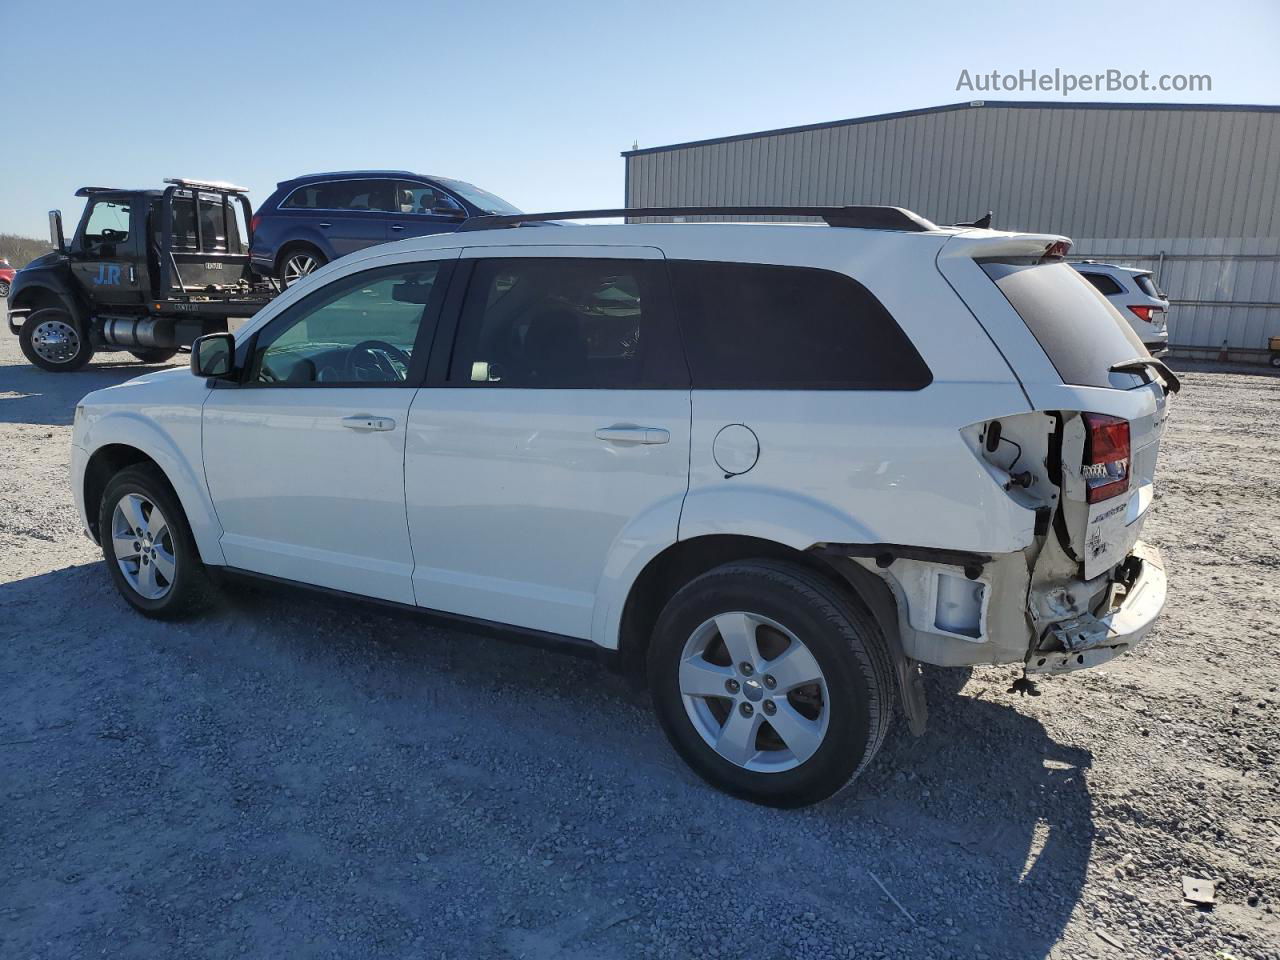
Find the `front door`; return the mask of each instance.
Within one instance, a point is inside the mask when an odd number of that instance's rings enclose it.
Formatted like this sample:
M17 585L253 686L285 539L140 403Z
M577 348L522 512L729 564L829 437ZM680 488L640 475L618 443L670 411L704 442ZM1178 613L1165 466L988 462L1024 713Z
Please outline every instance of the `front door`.
M392 240L455 231L466 217L466 212L457 201L442 190L419 182L401 181L397 185L397 211L389 220L388 239Z
M229 566L376 598L412 603L412 555L405 515L403 472L407 417L416 384L420 382L454 251L445 251L438 260L403 262L363 270L335 279L268 322L251 342L243 382L212 390L203 408L203 447L206 478L223 532L221 546Z
M142 201L126 195L111 194L91 197L82 222L71 258L71 268L81 287L95 305L135 304L141 301L142 289L137 270L146 210L141 208Z
M581 638L590 638L596 593L609 565L635 547L633 540L674 542L688 475L690 407L688 377L674 328L661 252L650 248L521 247L465 249L455 284L467 282L448 369L434 357L428 381L410 408L405 471L408 518L415 561L414 590L420 606Z

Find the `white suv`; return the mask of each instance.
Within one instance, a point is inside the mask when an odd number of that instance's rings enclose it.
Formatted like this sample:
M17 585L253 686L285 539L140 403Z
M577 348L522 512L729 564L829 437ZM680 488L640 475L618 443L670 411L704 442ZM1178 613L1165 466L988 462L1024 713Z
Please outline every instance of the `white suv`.
M1170 304L1168 298L1158 287L1151 271L1126 267L1090 260L1072 262L1073 267L1115 306L1120 315L1132 328L1153 356L1167 354L1168 345L1167 316Z
M919 665L1025 664L1027 673L1057 673L1098 664L1131 649L1148 633L1166 598L1159 554L1139 541L1174 379L1066 261L1064 238L939 227L898 208L764 209L748 212L824 216L829 224L671 223L517 226L568 214L492 218L456 233L378 246L332 263L284 292L238 333L204 336L192 350L192 372L166 370L88 395L76 409L73 458L74 497L121 593L145 615L185 615L208 599L212 571L250 574L413 607L465 624L508 627L537 640L609 650L616 665L646 673L659 721L676 749L709 782L758 802L788 807L826 798L854 778L880 748L897 700L916 733L926 720ZM636 215L743 214L744 209L627 211Z

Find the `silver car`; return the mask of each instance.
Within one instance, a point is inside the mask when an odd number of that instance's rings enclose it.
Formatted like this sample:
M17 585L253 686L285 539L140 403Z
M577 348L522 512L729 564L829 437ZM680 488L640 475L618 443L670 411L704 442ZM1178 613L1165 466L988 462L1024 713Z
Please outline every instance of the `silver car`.
M1071 265L1113 303L1141 339L1151 354L1156 357L1168 351L1167 317L1169 299L1159 288L1151 271L1086 260Z

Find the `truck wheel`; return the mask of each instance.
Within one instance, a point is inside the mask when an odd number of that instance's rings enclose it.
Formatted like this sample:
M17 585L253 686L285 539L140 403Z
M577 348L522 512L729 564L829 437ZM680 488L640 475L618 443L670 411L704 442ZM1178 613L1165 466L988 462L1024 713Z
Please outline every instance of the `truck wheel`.
M215 590L201 561L183 511L165 476L155 466L144 464L125 468L108 481L99 510L98 527L104 559L116 586L127 601L146 616L161 619L175 619L198 611L212 600Z
M318 251L310 247L296 247L287 251L280 261L277 278L285 289L289 287L327 263L326 258Z
M129 351L135 358L144 363L151 364L157 364L166 362L178 353L178 349L158 348L135 350Z
M45 308L29 314L20 327L19 340L22 352L33 365L50 372L71 372L80 369L88 363L95 351L93 345L77 326L73 318L60 308Z
M723 565L691 581L674 596L660 615L649 651L648 672L655 710L668 739L694 771L715 786L756 803L793 808L823 800L846 786L865 768L881 746L892 716L894 680L886 645L877 623L859 602L804 566L761 560Z

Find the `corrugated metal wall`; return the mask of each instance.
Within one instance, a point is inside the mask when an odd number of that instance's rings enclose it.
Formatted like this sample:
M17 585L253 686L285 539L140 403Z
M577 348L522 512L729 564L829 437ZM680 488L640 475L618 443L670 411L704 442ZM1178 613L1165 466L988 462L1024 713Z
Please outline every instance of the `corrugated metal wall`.
M971 220L993 209L998 228L1061 233L1076 239L1075 254L1158 268L1161 284L1176 302L1170 316L1173 343L1258 349L1280 332L1280 109L1079 105L1013 105L988 102L982 106L961 106L627 153L627 206L751 204L892 204L907 207L940 223Z

